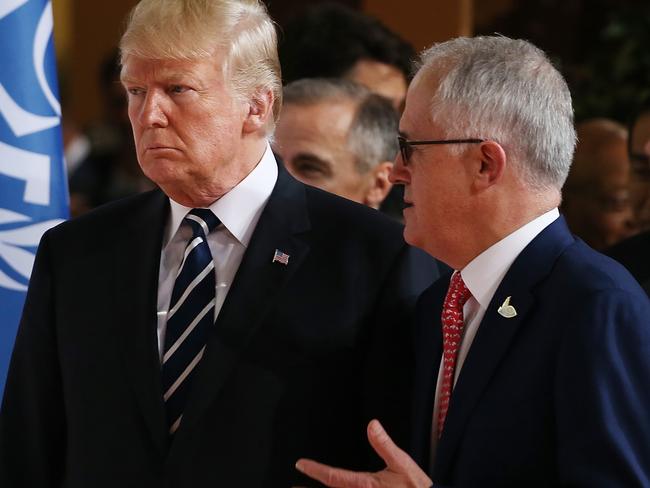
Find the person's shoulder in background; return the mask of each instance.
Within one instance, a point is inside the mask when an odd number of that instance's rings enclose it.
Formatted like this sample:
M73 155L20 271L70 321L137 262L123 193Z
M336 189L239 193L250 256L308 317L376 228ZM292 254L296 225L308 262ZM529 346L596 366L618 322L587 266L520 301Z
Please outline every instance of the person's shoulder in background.
M646 292L650 294L650 231L646 231L642 233L629 238L606 250L605 254L611 257L626 267L631 274L637 279Z

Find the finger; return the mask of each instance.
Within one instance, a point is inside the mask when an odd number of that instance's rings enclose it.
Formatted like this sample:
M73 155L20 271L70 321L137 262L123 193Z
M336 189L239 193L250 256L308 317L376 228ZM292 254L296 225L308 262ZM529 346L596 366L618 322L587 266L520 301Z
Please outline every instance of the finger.
M397 446L383 428L379 421L373 420L369 423L367 431L369 442L377 453L385 462L389 470L394 472L405 473L413 469L417 464L412 460L409 455Z
M296 463L296 467L299 471L331 488L369 488L376 485L370 473L359 473L338 468L334 468L308 459L301 459Z

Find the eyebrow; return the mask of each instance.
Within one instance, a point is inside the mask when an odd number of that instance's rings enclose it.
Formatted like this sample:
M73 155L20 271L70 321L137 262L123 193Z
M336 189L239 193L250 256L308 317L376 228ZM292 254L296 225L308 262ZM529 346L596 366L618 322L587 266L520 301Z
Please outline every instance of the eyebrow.
M165 83L192 84L199 85L198 79L191 75L187 73L171 73L167 75L163 72L161 76L161 82ZM138 84L141 82L137 79L132 77L120 75L120 82L123 84L127 83L134 84Z

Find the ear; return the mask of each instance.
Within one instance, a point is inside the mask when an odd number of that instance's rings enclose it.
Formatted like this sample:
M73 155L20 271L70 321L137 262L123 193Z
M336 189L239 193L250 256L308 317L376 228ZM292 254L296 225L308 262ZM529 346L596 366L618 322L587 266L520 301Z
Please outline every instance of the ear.
M477 190L483 190L497 183L503 178L507 164L507 159L506 154L502 146L498 143L494 141L489 140L480 144L479 151L480 162L478 168L474 176L474 185Z
M256 133L263 129L266 125L270 117L273 117L273 111L274 97L273 92L269 89L265 89L256 92L248 102L248 112L246 115L243 126L243 133Z
M392 183L388 180L394 163L386 161L378 164L372 169L369 171L367 176L368 182L364 198L364 204L373 208L378 209L380 205L386 197L392 187Z

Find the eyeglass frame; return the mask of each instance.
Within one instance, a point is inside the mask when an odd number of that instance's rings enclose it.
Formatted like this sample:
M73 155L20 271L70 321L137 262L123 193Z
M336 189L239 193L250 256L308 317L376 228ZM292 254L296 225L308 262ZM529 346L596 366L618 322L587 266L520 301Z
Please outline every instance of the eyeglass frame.
M452 144L475 143L481 143L486 141L486 139L474 138L458 139L436 140L410 140L400 134L397 137L400 154L404 165L408 164L411 154L406 155L406 147L421 145L433 145Z

